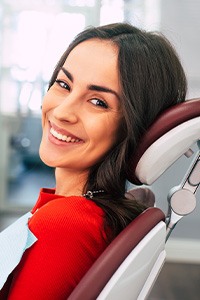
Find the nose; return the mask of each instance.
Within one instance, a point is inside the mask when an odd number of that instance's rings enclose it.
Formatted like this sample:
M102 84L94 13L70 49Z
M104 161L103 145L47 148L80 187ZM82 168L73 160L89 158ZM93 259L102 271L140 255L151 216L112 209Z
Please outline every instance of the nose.
M55 118L61 121L63 121L71 123L76 123L78 120L78 114L80 110L79 100L78 95L72 94L72 93L69 95L60 103L54 108L54 112L53 113Z

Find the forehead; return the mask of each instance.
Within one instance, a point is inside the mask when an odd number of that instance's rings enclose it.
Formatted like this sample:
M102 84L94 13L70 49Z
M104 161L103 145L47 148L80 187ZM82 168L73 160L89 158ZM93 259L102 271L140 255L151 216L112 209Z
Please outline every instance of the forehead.
M97 80L105 76L108 81L108 77L112 83L119 84L118 67L118 50L117 46L112 43L113 42L97 39L92 39L83 42L77 45L69 54L63 66L70 72L71 72L75 75L83 75L83 72L85 77L92 78Z
M110 58L119 56L118 55L118 46L111 41L109 40L105 40L97 38L94 38L87 40L80 43L72 49L72 50L69 54L69 56L73 55L77 52L81 51L84 55L85 52L85 54L91 51L96 55L100 55L105 54L106 56L110 56Z

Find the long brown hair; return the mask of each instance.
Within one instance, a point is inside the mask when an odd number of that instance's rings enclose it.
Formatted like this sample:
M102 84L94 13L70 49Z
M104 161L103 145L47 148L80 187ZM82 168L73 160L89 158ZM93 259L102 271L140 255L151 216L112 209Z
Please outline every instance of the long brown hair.
M57 65L50 81L49 87L54 83L58 73L72 49L82 42L90 39L97 38L101 40L108 40L115 44L119 48L118 61L119 75L122 88L122 97L121 101L123 118L120 137L122 137L101 162L91 168L88 180L85 186L85 192L89 190L104 190L105 192L91 198L95 203L104 209L105 213L105 222L111 229L113 236L117 235L120 231L138 215L145 208L139 202L126 199L124 195L126 190L128 164L130 157L134 152L140 139L144 133L157 116L157 115L170 106L185 100L187 85L185 74L176 52L168 40L160 33L144 31L126 23L116 23L114 24L89 28L80 33L69 46L59 61Z

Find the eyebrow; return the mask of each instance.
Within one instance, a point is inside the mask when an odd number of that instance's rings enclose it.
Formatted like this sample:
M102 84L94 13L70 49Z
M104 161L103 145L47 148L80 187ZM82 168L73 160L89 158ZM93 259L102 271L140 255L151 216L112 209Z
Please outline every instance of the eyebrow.
M88 85L88 89L92 91L98 91L103 92L110 93L114 95L119 99L120 99L120 98L119 94L115 91L109 88L102 86L91 84L92 85ZM74 79L71 73L63 67L61 67L61 69L68 78L73 82Z
M74 78L73 78L72 74L63 67L60 68L69 79L73 82Z
M97 91L109 93L113 94L119 99L120 97L117 92L109 88L97 85L90 85L89 84L88 89L92 91Z

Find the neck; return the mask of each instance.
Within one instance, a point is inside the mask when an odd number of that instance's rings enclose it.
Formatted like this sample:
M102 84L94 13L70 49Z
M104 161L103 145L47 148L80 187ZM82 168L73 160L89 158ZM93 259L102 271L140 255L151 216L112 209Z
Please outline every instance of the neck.
M56 184L56 189L55 193L59 195L69 196L74 195L75 195L79 196L83 194L83 190L87 180L88 175L88 171L78 172L73 171L64 169L65 168L56 168L55 172Z

